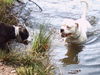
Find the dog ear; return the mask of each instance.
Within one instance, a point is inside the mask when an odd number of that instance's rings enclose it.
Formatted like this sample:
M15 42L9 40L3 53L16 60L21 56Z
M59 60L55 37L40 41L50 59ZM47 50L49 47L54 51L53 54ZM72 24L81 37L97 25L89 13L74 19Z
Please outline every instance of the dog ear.
M79 24L77 23L75 23L77 28L79 27Z

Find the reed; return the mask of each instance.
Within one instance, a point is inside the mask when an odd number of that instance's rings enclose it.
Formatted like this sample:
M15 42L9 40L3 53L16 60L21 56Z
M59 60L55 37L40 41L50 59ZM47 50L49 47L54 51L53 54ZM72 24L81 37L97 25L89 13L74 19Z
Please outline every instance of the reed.
M34 51L44 53L42 52L48 51L51 45L50 46L51 42L51 35L52 35L51 31L47 31L46 26L44 25L40 25L39 33L35 36L33 43L32 50Z

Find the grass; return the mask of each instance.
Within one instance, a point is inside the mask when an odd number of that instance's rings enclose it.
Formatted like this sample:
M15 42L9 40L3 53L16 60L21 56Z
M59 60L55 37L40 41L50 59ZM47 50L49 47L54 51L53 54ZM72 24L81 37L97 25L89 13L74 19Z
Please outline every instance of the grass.
M35 36L32 47L33 48L25 53L17 53L12 51L8 53L2 50L0 50L0 61L5 63L7 65L11 65L15 67L16 69L17 74L20 75L53 75L52 70L53 69L52 65L47 62L49 62L48 58L48 54L47 56L46 53L49 49L50 47L51 37L51 33L50 31L46 31L46 26L44 25L40 25L40 29L39 33ZM17 20L15 15L13 15L11 10L13 5L13 1L15 0L0 0L0 22L6 23L6 24L10 25L14 25L18 24L18 20Z
M10 25L16 25L18 22L16 17L14 16L16 15L13 15L11 10L13 5L14 0L0 0L0 22L3 22Z
M53 75L52 70L53 70L53 66L49 64L46 63L48 62L44 62L45 60L46 58L47 60L47 56L45 54L49 49L50 48L51 38L51 32L46 30L46 26L44 25L40 25L39 33L37 34L36 35L34 39L32 48L31 52L33 56L33 58L35 61L27 66L22 66L18 68L17 67L17 71L18 75Z
M51 36L51 32L47 31L46 32L46 27L44 25L40 25L40 30L38 34L37 33L34 39L36 40L33 41L33 45L32 49L28 51L25 53L17 53L12 51L12 52L7 53L1 50L0 53L0 61L5 62L5 64L10 65L14 65L12 66L16 67L16 71L18 75L53 75L53 74L52 70L54 69L52 65L48 62L50 62L48 59L48 55L46 55L46 52L49 50L50 46L51 38L50 40Z
M53 70L52 69L52 66L48 66L47 68L41 63L34 63L33 65L25 66L24 66L17 68L17 74L20 75L53 75L53 73L49 71Z
M49 30L47 33L46 26L42 25L40 25L40 29L39 33L35 36L35 39L33 43L33 48L32 46L33 51L40 52L44 52L48 50L49 50L51 41L51 34L52 34Z
M0 0L0 2L3 2L9 4L11 4L15 1L13 0Z
M44 57L46 56L41 56L41 54L38 54L38 53L34 55L31 55L31 52L30 54L26 54L22 56L22 54L20 53L12 52L8 53L1 51L0 52L0 61L5 63L7 65L11 65L15 67L16 69L17 74L20 75L53 75L52 70L53 70L53 66L51 64L47 64L47 63L46 61L44 65L43 62L45 59L48 59Z

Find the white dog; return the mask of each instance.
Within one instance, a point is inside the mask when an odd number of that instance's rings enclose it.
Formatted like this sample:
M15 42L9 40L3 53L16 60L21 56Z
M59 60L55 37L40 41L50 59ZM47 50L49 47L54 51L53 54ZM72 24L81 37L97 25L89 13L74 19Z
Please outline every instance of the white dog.
M88 29L92 28L91 24L87 21L86 16L88 7L88 3L85 1L81 1L82 5L84 2L85 5L83 9L83 13L80 19L76 20L70 19L66 19L63 21L63 25L62 25L60 30L61 34L61 36L66 38L66 42L77 43L81 44L79 43L85 43L87 39L87 35L86 34Z

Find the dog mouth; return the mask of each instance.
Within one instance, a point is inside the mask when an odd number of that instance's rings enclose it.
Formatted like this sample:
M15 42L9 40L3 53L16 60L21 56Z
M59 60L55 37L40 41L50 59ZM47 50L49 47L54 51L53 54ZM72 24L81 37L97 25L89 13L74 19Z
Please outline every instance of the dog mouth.
M25 45L28 45L29 43L29 41L27 40L20 40L22 41L17 40L17 42L22 43Z
M29 41L26 39L23 40L20 36L17 36L16 39L17 42L22 43L25 45L28 45Z
M29 41L27 40L23 40L21 43L25 44L23 45L28 45Z
M68 37L72 35L72 33L61 33L61 37Z

